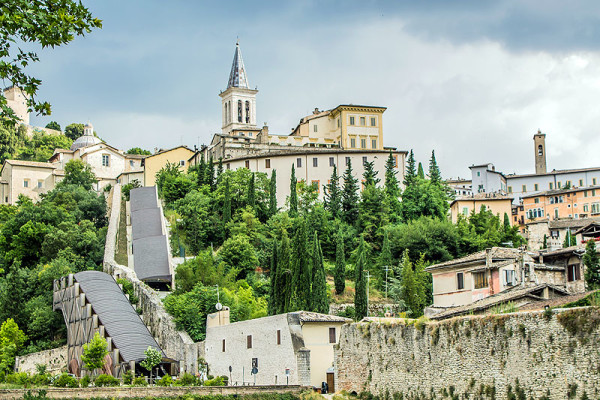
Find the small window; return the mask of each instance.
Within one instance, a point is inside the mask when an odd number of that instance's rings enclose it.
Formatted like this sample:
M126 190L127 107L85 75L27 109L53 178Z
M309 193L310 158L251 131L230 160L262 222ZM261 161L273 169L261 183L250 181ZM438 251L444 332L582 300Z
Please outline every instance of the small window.
M596 190L594 189L590 192L592 192L592 196L596 196Z
M377 121L376 117L372 117L370 118L371 124L371 126L376 126L376 121Z
M38 180L37 184L37 188L39 189L43 188L43 180Z
M350 157L345 157L345 164L347 167L350 163Z
M277 330L277 334L276 337L277 341L277 345L281 345L281 330Z
M250 168L250 162L251 161L247 160L245 162L245 168L248 169Z
M313 180L312 179L311 184L315 185L317 189L317 193L320 193L320 181L318 180Z
M561 188L561 182L559 182L561 181L557 182L557 188Z
M469 212L469 211L468 207L463 207L462 209L462 213L464 216L468 216Z
M579 185L580 187L583 186L583 179L580 179L579 181Z
M319 158L315 157L313 159L313 167L318 167L318 159Z
M536 204L540 202L540 198L535 198L534 200L534 204L535 202Z
M222 341L222 352L225 352L226 350L226 341L224 338Z
M302 158L297 158L296 163L297 168L301 168L302 166Z
M330 327L329 330L329 343L336 343L336 328L334 327Z
M377 148L377 141L376 139L372 139L372 148L375 149Z
M579 265L575 264L571 265L567 265L567 280L570 282L581 279Z
M23 187L28 188L29 186L29 179L25 179L24 178Z
M506 269L508 270L504 270L504 280L505 286L513 286L515 283L515 272L514 270L510 270Z
M476 272L472 274L474 282L474 287L475 289L479 289L488 287L488 278L486 270L481 272Z
M398 168L398 156L396 155L394 155L394 167L397 168Z
M366 148L366 139L361 139L361 148L364 148L362 149Z
M365 126L366 124L366 118L364 117L360 117L360 124L361 126Z
M102 166L105 167L109 167L110 160L110 156L106 154L102 155Z
M549 184L549 189L552 190L553 188L553 184L551 181Z
M537 183L535 184L534 185L534 190L537 191L539 190L539 187Z
M540 145L538 147L538 156L543 156L543 147L544 146Z
M329 157L329 166L332 167L336 164L335 163L334 157Z
M226 165L226 169L229 170L230 170L230 163L227 163Z
M318 127L315 123L315 125L313 125L313 130L314 132L318 132Z
M130 160L130 167L134 167L134 161L132 160Z
M593 178L592 181L593 185L596 185L596 178Z
M362 158L363 166L368 162L367 156L363 156Z
M271 168L271 166L270 159L265 159L265 168Z
M185 166L185 160L180 160L179 164L181 167Z
M339 129L340 125L340 120L338 117L337 122L337 126Z
M508 192L511 193L512 193L512 187L510 186L508 186Z
M247 335L247 349L251 349L252 347L252 335Z
M588 197L588 191L584 191L583 193L584 197Z
M456 274L457 280L457 289L459 290L463 290L464 288L464 273L460 272Z
M478 171L477 174L478 178L480 175L480 171Z
M355 117L351 116L349 118L349 124L351 125L355 125Z
M355 148L356 146L356 140L355 138L351 138L350 141L350 146L351 148Z
M526 185L522 185L522 192L526 192L527 190L527 189Z

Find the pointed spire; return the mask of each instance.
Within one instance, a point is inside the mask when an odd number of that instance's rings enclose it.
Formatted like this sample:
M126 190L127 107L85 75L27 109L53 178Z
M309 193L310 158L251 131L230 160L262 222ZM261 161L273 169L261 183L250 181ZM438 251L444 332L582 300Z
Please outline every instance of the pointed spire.
M249 88L248 81L242 57L241 51L239 45L239 39L236 43L236 47L231 70L227 88L234 87Z

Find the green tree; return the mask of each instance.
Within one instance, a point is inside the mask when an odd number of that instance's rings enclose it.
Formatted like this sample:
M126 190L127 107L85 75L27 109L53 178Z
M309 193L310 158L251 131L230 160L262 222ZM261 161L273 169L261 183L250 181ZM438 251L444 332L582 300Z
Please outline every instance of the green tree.
M283 313L292 311L293 283L293 274L291 270L291 256L290 243L286 229L282 231L281 243L278 256L276 298L277 313Z
M567 234L565 235L565 239L563 243L563 248L574 246L577 244L576 237L575 237L571 234L570 230L567 230Z
M82 136L83 136L84 132L84 124L78 123L73 123L66 126L64 131L64 135L73 141Z
M91 12L79 2L71 0L65 0L58 3L46 0L33 0L29 1L15 0L4 0L1 7L2 22L0 26L0 77L11 82L15 86L20 87L28 97L27 103L30 109L41 115L47 115L51 113L50 103L37 101L36 94L42 80L27 74L24 69L40 59L34 51L23 51L23 44L39 45L43 48L65 45L74 40L75 36L81 36L90 32L94 28L101 28L102 21L92 16ZM7 104L4 94L0 92L0 117L17 122L16 116Z
M105 356L108 354L107 343L106 341L97 331L94 336L90 342L83 345L83 352L81 356L81 359L87 369L93 372L95 370L103 367L105 362Z
M380 287L384 289L387 283L386 278L386 267L388 271L388 280L389 278L389 273L390 269L393 265L393 258L391 248L391 243L389 237L389 233L388 229L385 229L381 253L380 252L379 259L379 265L378 276L381 283Z
M312 284L310 300L311 304L311 311L325 314L329 314L329 302L327 294L327 290L326 277L323 259L323 255L317 233L315 231L314 236L312 255Z
M344 292L345 288L346 270L346 265L344 244L343 233L341 229L340 229L336 237L336 247L335 270L334 281L336 293L340 295Z
M437 163L434 150L432 150L432 152L429 165L429 178L432 184L437 185L441 185L442 183L442 179L440 170L437 164Z
M374 165L374 161L367 161L363 163L364 170L363 175L363 177L365 186L369 185L373 185L373 186L377 185L380 181L381 180L377 177L378 173L379 172L375 170Z
M310 258L307 249L307 231L306 222L301 217L293 239L293 254L291 260L293 267L293 286L295 294L294 297L295 300L294 304L297 310L309 310L310 306L311 288L312 275L310 268Z
M295 168L292 163L292 167L290 179L290 186L289 209L289 213L291 217L296 217L298 214L298 209L297 186L297 182L295 174Z
M355 265L355 298L354 300L356 316L356 320L361 320L368 315L367 280L365 276L366 252L366 245L364 239L361 237L357 251L357 257Z
M223 158L221 157L219 157L217 168L216 177L216 183L217 185L221 183L221 177L223 173L223 164L222 162Z
M424 180L425 178L424 170L421 162L418 163L417 173L417 177Z
M277 314L278 306L278 295L277 290L278 286L277 281L278 275L277 271L278 263L278 245L277 240L278 239L274 238L273 243L273 247L271 255L269 275L270 279L270 286L268 307L268 311L269 315L273 315Z
M18 326L12 318L9 318L4 321L0 327L0 373L5 374L12 372L14 365L16 356L21 349L26 339L25 334L20 330Z
M64 166L65 175L64 179L57 185L59 187L69 185L74 185L83 187L86 190L91 190L93 184L97 182L97 180L92 170L90 165L80 160L71 160Z
M274 216L277 212L278 208L277 206L276 187L276 170L273 170L271 174L270 182L269 187L269 217L270 217Z
M237 235L230 238L225 241L218 253L219 258L224 261L229 268L235 268L239 269L238 279L243 279L253 272L259 264L258 257L254 248L250 242L249 244L249 237L245 235Z
M152 155L151 151L143 149L139 147L133 147L126 151L126 154L135 155Z
M44 127L46 128L58 131L60 132L61 130L60 124L59 123L55 121L51 121Z
M408 157L406 171L403 183L405 187L402 197L402 203L401 201L403 221L410 221L419 217L420 215L419 203L420 193L420 181L416 172L414 154L412 150L411 150Z
M252 173L248 184L247 199L247 205L248 205L253 208L256 207L256 198L255 179L255 175L256 174Z
M350 225L354 225L358 219L359 214L358 203L359 203L358 186L357 179L353 175L351 161L348 159L347 167L344 173L343 178L342 201L342 216L344 221Z
M595 290L600 288L600 258L596 250L595 241L593 240L589 240L586 245L586 250L583 256L583 262L586 267L585 275L585 279L589 289Z
M385 167L385 191L390 210L390 220L393 222L399 222L401 215L401 205L399 200L401 193L397 176L397 170L396 161L390 151Z
M334 219L340 218L342 209L342 194L339 183L339 177L337 173L337 168L334 164L333 170L329 184L324 185L324 204L325 208L329 211Z
M215 168L213 159L212 155L210 155L208 165L207 163L206 170L206 174L205 172L206 178L206 184L208 184L212 191L216 188L215 172Z
M146 357L143 361L140 362L140 366L141 366L150 372L150 379L152 379L152 372L153 368L157 366L162 360L162 352L152 346L148 346L144 353Z
M229 179L226 179L225 184L225 196L223 206L223 213L222 211L223 218L223 222L224 224L228 223L231 219L232 208L231 205L231 201L230 186Z

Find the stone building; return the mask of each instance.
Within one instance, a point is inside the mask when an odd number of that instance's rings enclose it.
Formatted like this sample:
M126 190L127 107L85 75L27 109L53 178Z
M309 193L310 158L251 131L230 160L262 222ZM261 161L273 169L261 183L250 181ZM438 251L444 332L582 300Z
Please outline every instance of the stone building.
M226 308L219 312L208 315L207 321L206 338L204 342L205 357L210 369L209 373L213 375L225 375L230 377L230 384L241 386L250 384L263 385L299 385L320 387L323 382L328 382L331 391L335 386L333 365L334 353L334 346L338 343L341 326L351 320L344 318L330 315L301 311L233 323L229 322L229 310Z
M30 119L27 102L29 97L19 88L15 86L11 86L4 89L3 94L7 101L7 106L11 108L15 114L18 119L25 125L29 125Z

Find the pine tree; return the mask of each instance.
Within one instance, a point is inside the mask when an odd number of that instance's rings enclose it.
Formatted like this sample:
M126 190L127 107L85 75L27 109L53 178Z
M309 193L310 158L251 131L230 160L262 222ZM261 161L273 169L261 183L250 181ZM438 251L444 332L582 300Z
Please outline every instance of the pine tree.
M307 249L307 230L305 221L301 219L296 230L293 241L293 282L295 305L296 310L308 310L310 306L311 286L312 275L310 265L310 258Z
M563 243L563 248L574 246L578 243L576 243L576 238L571 234L570 230L568 230Z
M255 175L256 174L252 173L249 182L248 186L247 201L247 205L253 208L254 208L256 204L256 200L255 179Z
M278 285L277 280L278 276L277 269L278 265L278 261L277 257L278 249L277 239L275 238L273 241L273 247L271 257L269 276L270 276L270 286L268 308L268 314L271 315L277 314L278 306L278 300L277 295Z
M361 236L355 268L355 297L354 301L355 305L355 318L360 321L367 316L368 310L367 287L367 280L364 273L364 269L366 261L365 246L364 240Z
M223 209L223 220L224 224L228 223L231 219L231 211L232 213L231 204L230 183L228 178L227 177L225 184L224 202Z
M339 177L337 173L337 168L334 164L333 169L330 181L324 188L324 204L325 208L329 211L334 219L340 218L341 210L342 195L339 184Z
M269 189L269 216L274 216L277 212L278 208L277 208L276 185L276 171L275 168L272 172L270 180Z
M436 151L432 150L432 154L430 159L429 170L429 178L432 184L437 185L441 185L442 183L442 179L440 171L436 161L435 152Z
M204 154L202 152L200 162L198 166L197 173L198 174L197 179L197 184L199 187L205 184L206 184L205 177L206 164Z
M397 173L396 168L396 162L391 152L386 162L385 171L385 190L387 199L390 209L390 220L393 222L398 222L401 214L401 205L399 200L400 194L400 190L399 183L396 176Z
M297 186L297 182L295 174L295 168L293 163L292 168L290 180L290 190L289 207L289 211L290 217L294 217L298 216L298 209Z
M336 238L336 249L335 270L334 281L336 293L340 295L344 292L345 288L346 270L346 265L343 235L341 227Z
M586 245L586 250L583 256L583 262L586 267L585 275L585 279L588 287L588 289L592 290L600 288L600 258L596 250L595 241L593 240L589 240Z
M547 249L547 236L548 235L544 234L543 241L541 249Z
M207 166L206 169L205 180L206 178L206 184L210 186L211 190L215 190L216 186L215 177L215 169L212 155L210 155L209 161Z
M351 225L354 225L358 219L358 212L359 214L358 206L359 200L357 179L353 176L351 163L348 159L347 167L344 173L343 178L344 183L342 193L342 210L343 212L342 217L345 222Z
M420 179L425 179L425 176L423 167L421 162L419 162L418 165L417 173L417 177Z
M216 181L217 185L221 183L222 176L223 172L223 168L222 157L219 157L218 165L217 170Z
M415 184L417 177L415 169L415 162L413 150L411 148L407 162L407 166L405 176L403 182L406 188L407 187L412 186Z
M291 270L291 259L290 244L287 231L284 229L282 233L281 244L278 256L277 277L276 281L277 285L276 292L276 313L284 313L292 311L293 283L293 274Z
M380 180L381 179L377 178L378 171L375 170L374 165L374 161L365 161L363 167L364 165L364 170L363 177L365 184L365 186L370 185L376 186L380 181Z
M313 278L311 292L311 311L325 314L329 313L329 303L327 293L326 277L321 247L318 238L317 232L315 230L313 243L312 268Z
M403 220L406 222L413 220L424 214L423 211L425 203L422 198L427 188L423 180L419 179L416 173L415 166L416 164L413 151L411 149L407 162L406 174L404 178L404 182L405 188L402 197L401 207Z
M402 274L401 278L402 284L402 298L410 316L415 317L418 313L417 309L419 308L418 301L418 283L415 276L412 263L411 263L407 248L403 255L401 263L402 264L401 268Z

